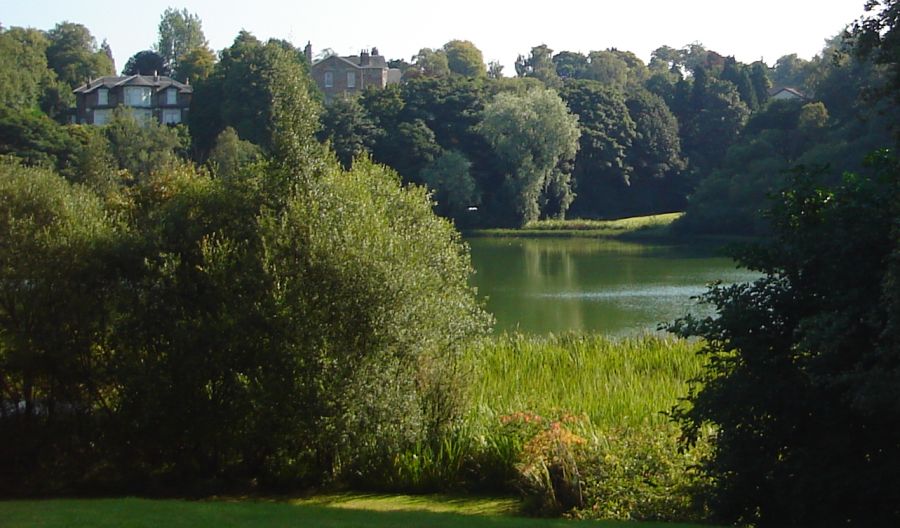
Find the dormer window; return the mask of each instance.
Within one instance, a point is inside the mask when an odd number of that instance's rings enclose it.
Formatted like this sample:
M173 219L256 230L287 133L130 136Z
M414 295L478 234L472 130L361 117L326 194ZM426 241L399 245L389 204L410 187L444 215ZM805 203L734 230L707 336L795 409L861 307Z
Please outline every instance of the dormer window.
M178 92L176 88L168 88L166 92L166 104L171 105L177 105L177 100Z
M109 104L108 95L108 89L104 88L100 88L97 93L97 106L105 106Z

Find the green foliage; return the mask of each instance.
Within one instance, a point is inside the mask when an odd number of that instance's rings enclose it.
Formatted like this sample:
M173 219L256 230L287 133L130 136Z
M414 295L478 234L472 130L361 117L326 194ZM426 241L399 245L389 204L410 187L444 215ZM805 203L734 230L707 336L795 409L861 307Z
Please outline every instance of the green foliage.
M49 44L46 50L47 64L56 74L59 80L71 90L85 83L90 79L115 74L115 69L111 59L104 51L98 48L96 41L88 29L84 25L68 22L62 22L46 33Z
M156 52L152 50L141 50L128 59L122 71L123 75L155 75L170 76L169 68L164 58Z
M376 481L395 453L417 443L435 443L460 420L463 371L458 366L463 343L485 331L490 322L468 285L469 259L452 225L434 216L424 188L402 189L395 174L362 159L349 174L324 159L312 135L316 121L313 103L291 87L296 79L275 76L272 111L279 125L272 137L277 159L246 166L240 158L246 149L233 132L222 137L216 157L228 160L230 173L217 178L178 163L127 158L144 171L125 188L99 188L107 202L55 177L31 194L16 189L41 181L14 163L5 173L9 184L3 253L7 304L0 306L4 381L3 414L6 454L18 463L0 478L6 489L39 490L127 483L135 488L174 485L182 490L201 482L208 490L256 479L266 485L318 484L336 479L352 482ZM119 156L126 137L139 146L170 129L142 128L123 114L102 130ZM123 225L114 224L105 207L120 213ZM55 223L62 220L80 230L72 233ZM87 133L83 145L103 146Z
M118 167L127 171L133 177L145 177L152 172L163 170L174 163L187 146L185 141L176 128L160 124L153 119L143 123L138 122L137 118L126 108L120 106L114 110L112 120L102 128L109 145L110 152Z
M36 108L41 97L42 85L49 80L50 74L47 68L46 52L49 42L44 34L36 29L8 28L0 28L0 106L6 109L26 110Z
M263 159L262 150L257 146L249 142L240 139L236 131L232 127L228 127L217 137L215 145L210 153L208 161L213 173L217 177L225 179L235 179L239 177L242 171L250 165Z
M423 48L412 58L414 62L413 66L418 74L428 77L444 77L449 76L450 72L449 62L447 52L442 49L434 50L430 48Z
M742 263L766 275L752 284L713 287L703 298L716 307L717 318L679 320L673 327L679 334L705 337L704 354L710 362L689 400L677 413L687 434L694 437L707 423L716 426L714 448L703 467L715 484L709 489L717 517L726 521L770 525L817 525L838 522L854 525L877 526L895 524L900 517L897 476L890 468L898 465L898 409L895 401L899 351L896 338L896 257L900 243L897 228L900 215L897 163L883 154L876 155L863 175L847 173L839 184L824 188L817 174L801 170L794 172L771 209L773 238L740 254Z
M0 488L7 493L15 490L15 483L37 483L36 473L52 472L58 481L81 478L72 466L77 466L91 440L97 439L96 432L83 428L94 404L101 405L99 380L104 374L95 370L106 352L95 346L104 329L103 320L111 301L108 277L117 268L117 245L124 228L103 207L99 199L84 189L70 186L66 181L46 170L26 168L11 159L0 159L0 306L0 421L0 442L4 463L0 468ZM59 458L71 458L73 463L64 467L57 465ZM56 483L47 482L47 490Z
M545 43L532 48L529 57L526 58L520 55L515 63L516 71L518 77L530 77L540 80L546 87L555 88L560 87L560 79L553 61L553 50L549 48Z
M504 189L508 202L514 206L515 215L512 221L521 225L529 221L538 219L541 213L540 200L560 163L571 159L576 155L580 133L577 117L569 113L565 104L553 90L536 90L520 95L500 93L485 107L483 120L478 129L492 147L504 166Z
M311 85L302 56L292 49L288 50L278 41L261 42L252 35L244 31L239 34L230 48L223 50L221 59L209 77L196 85L189 121L190 132L196 148L204 157L213 146L216 137L228 126L234 128L241 138L262 147L267 153L273 153L287 144L279 144L275 123L277 119L285 119L298 125L303 122L301 136L311 138L318 128L318 109L311 96Z
M446 55L449 72L466 77L485 77L486 70L482 53L472 42L464 40L452 40L443 46L443 50Z
M434 191L434 198L437 203L436 209L439 214L456 220L457 225L465 226L468 220L466 215L471 215L469 208L480 204L480 198L476 184L470 173L471 164L464 155L456 151L449 151L444 153L422 171L422 179L427 186Z
M566 83L561 94L571 112L577 116L580 129L579 148L575 163L574 175L578 193L574 206L574 214L586 217L597 217L616 213L609 210L614 200L606 200L607 196L620 191L628 185L631 172L627 157L628 152L636 135L635 124L630 116L622 93L609 88L598 82L581 80Z
M184 81L189 73L182 70L182 61L193 51L199 49L208 51L208 45L202 29L202 23L198 15L189 13L187 9L178 10L170 7L165 10L161 16L158 28L158 40L154 47L154 51L158 53L166 67L175 78Z
M321 116L322 128L319 133L319 139L327 142L334 151L342 165L345 169L349 169L354 159L370 153L378 138L380 131L356 98L344 97L338 97L326 106Z
M78 146L66 132L65 127L59 125L41 112L34 110L17 110L12 108L2 107L0 111L0 154L13 156L32 166L44 166L71 175L72 167L78 154Z

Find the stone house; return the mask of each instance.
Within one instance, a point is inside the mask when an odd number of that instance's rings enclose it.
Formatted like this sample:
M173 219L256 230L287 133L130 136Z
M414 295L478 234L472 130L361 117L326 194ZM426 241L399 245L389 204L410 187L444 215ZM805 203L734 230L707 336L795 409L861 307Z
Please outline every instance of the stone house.
M361 51L359 55L341 57L335 55L313 62L311 44L307 44L305 51L307 58L311 65L311 74L317 85L324 95L326 102L330 102L336 96L344 94L351 95L360 93L370 87L382 89L388 85L400 82L400 70L389 68L384 56L380 55L377 48Z
M147 123L154 120L162 124L177 124L186 122L191 101L193 89L189 84L181 83L165 76L157 76L133 75L129 76L107 76L92 80L73 91L76 97L75 122L81 124L104 125L111 119L113 110L120 105L129 109L139 122Z

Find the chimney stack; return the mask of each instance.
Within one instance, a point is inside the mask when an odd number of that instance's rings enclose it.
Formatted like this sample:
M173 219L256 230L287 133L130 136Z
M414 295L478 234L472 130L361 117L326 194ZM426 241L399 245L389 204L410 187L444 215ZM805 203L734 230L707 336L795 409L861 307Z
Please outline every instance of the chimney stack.
M304 53L309 64L312 64L313 56L313 51L311 43L309 40L304 50Z

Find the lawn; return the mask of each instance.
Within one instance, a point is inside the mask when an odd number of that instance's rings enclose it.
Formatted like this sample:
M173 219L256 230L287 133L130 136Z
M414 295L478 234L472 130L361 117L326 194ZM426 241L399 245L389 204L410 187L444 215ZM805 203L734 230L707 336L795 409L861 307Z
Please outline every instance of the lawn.
M508 499L476 499L441 496L403 496L343 494L298 500L215 500L195 501L128 498L120 499L76 499L0 502L0 525L4 528L46 528L111 527L122 528L165 527L169 528L240 527L257 528L295 526L334 528L365 526L379 528L421 527L509 528L543 528L589 526L601 528L688 528L701 526L684 524L575 521L552 519L534 519L514 516L509 513L515 509L515 501Z

